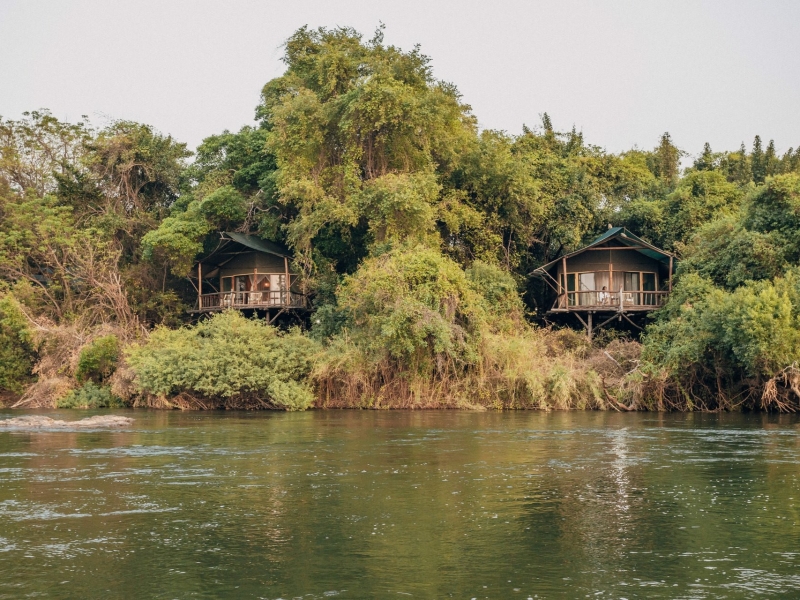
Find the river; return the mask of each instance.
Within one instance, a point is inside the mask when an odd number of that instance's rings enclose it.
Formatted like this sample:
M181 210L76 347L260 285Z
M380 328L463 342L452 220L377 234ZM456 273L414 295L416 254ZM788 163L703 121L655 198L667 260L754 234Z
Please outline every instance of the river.
M222 599L359 598L800 598L800 420L794 416L569 412L457 412L314 411L303 413L245 413L142 411L112 411L136 419L132 428L120 431L0 431L0 598L218 598ZM79 410L41 413L69 420L88 416ZM0 411L0 419L20 415L19 411Z

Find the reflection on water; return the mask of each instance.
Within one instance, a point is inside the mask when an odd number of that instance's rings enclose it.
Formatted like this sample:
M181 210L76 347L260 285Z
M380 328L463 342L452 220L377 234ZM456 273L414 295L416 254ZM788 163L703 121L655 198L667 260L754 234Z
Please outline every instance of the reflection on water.
M187 413L127 411L137 422L127 431L0 431L0 598L449 598L704 598L800 597L799 419L758 415L665 415L585 413L487 413L431 412ZM86 414L62 412L59 418L80 418Z

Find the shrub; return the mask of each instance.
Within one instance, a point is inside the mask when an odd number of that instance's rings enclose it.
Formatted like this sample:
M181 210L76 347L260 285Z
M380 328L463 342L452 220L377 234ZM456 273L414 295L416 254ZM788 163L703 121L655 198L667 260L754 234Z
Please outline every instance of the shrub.
M99 384L107 380L115 371L119 357L119 343L116 335L108 335L96 339L81 350L79 357L75 375L79 382L92 381Z
M99 387L91 381L87 381L83 387L73 390L66 396L57 402L56 408L76 408L85 409L108 408L119 408L124 406L121 400L112 393L109 387Z
M764 385L779 378L783 380L788 368L793 374L800 363L800 274L794 269L770 281L751 282L730 292L717 288L709 281L696 274L690 274L682 278L656 322L648 328L643 340L642 369L653 385L659 406L666 400L668 406L679 408L690 406L709 409L730 407L727 399L739 397L740 401L758 398ZM787 382L786 398L794 393L794 402L800 401L800 391L795 382Z
M236 311L226 311L190 327L173 330L157 328L146 344L131 347L127 352L127 362L136 375L136 383L143 393L166 399L183 393L224 402L227 407L250 406L249 401L255 400L260 406L302 411L311 405L314 398L308 378L317 344L296 330L283 334L262 320L246 318Z
M32 370L35 360L35 351L32 332L18 302L10 294L0 298L0 392L21 393L25 386L32 379Z
M410 371L428 375L431 369L453 360L475 362L478 339L486 316L484 299L475 291L459 265L436 250L424 247L400 245L385 254L365 260L355 274L346 278L337 293L339 307L351 318L350 334L357 346L365 351L375 363L387 361L404 365Z
M577 365L572 356L583 348L567 348L562 334L532 328L523 319L523 307L513 278L498 267L477 261L466 273L459 265L436 250L422 246L399 245L382 255L367 259L353 276L347 277L338 291L338 309L347 314L347 327L331 339L314 372L324 406L417 407L571 408L580 405L602 406L597 375Z

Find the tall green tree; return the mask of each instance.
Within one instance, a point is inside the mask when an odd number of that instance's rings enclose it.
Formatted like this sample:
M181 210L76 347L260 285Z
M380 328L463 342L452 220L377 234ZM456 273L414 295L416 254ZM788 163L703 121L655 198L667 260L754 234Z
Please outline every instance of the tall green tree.
M754 139L752 152L750 157L752 176L752 180L757 184L763 183L767 174L765 157L760 136L756 135Z
M661 137L660 142L653 152L651 162L651 170L666 186L670 187L674 185L678 178L680 167L680 161L684 153L675 146L669 133L665 132Z
M356 31L346 28L312 30L304 28L295 33L285 45L286 74L265 85L257 114L267 132L267 147L275 157L277 168L275 179L278 200L295 214L286 227L287 241L295 249L298 261L308 275L315 271L314 250L322 252L322 258L337 263L352 243L363 238L364 227L371 231L364 244L382 236L361 209L371 204L360 201L364 187L381 178L417 173L430 173L434 176L454 170L461 150L474 140L475 120L454 86L433 79L428 58L416 48L408 53L384 44L381 30L366 43Z

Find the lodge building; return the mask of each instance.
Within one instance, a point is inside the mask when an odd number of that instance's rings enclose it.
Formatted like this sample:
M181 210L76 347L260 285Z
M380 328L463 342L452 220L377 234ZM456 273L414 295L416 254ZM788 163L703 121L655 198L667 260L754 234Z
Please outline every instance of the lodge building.
M298 275L290 270L291 255L288 249L280 245L253 235L231 232L222 232L217 248L196 264L197 305L191 312L198 313L218 312L229 308L258 312L274 319L278 314L291 310L306 310L308 306L307 298L298 287Z
M531 274L545 280L552 292L552 304L546 315L574 315L586 329L590 339L595 330L612 322L624 320L638 329L642 328L642 316L662 306L672 288L672 279L676 264L675 256L648 243L622 227L613 227L586 246L537 268Z

